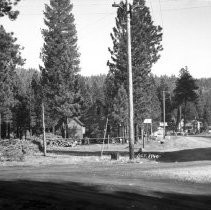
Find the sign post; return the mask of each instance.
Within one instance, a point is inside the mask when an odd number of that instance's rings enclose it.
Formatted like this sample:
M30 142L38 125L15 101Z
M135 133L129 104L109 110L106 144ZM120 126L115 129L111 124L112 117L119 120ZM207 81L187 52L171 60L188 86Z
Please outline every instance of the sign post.
M143 123L146 124L147 124L147 132L146 130L147 134L147 141L148 139L148 124L151 124L151 135L152 133L152 119L145 119ZM143 132L143 136L142 134L143 140L143 149L144 147L144 130ZM143 127L144 129L144 124ZM142 130L143 130L143 129L142 128Z

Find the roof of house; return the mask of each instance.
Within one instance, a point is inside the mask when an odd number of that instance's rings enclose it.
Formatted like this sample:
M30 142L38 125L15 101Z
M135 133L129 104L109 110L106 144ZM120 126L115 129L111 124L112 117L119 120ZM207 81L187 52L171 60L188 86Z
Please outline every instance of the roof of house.
M76 117L75 117L72 119L80 125L84 127L85 127L84 123L83 123Z

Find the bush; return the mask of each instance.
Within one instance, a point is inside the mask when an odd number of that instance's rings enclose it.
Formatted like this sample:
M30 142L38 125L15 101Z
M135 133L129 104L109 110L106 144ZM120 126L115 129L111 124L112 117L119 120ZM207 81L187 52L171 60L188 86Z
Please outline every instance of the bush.
M24 141L17 139L13 139L11 140L5 140L1 142L0 143L0 161L23 161L25 155L30 155L39 152L39 150L38 146L32 143L32 141Z

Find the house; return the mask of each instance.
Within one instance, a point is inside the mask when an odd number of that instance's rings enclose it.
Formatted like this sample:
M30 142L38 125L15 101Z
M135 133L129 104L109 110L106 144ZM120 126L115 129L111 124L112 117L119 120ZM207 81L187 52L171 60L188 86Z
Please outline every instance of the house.
M186 127L186 132L192 134L200 133L203 125L202 122L201 122L197 120L192 120L187 122L186 121L185 129ZM178 130L180 131L183 131L184 127L184 119L183 119L179 122L178 126Z
M83 123L77 118L76 117L74 118L68 118L67 120L68 132L68 136L71 137L76 137L80 139L82 139L84 134L85 134L85 127Z
M208 126L208 133L211 134L211 126Z

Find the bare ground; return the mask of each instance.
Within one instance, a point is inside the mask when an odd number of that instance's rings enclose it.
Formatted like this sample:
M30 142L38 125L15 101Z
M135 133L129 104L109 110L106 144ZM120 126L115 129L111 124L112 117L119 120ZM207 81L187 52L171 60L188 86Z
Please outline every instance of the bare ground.
M0 209L163 209L211 209L211 139L199 137L180 137L176 138L167 139L164 145L157 142L148 142L144 150L145 157L138 156L135 161L131 163L126 156L128 149L127 145L110 145L105 148L105 154L101 159L99 153L101 145L89 146L81 146L69 149L65 149L51 148L47 157L43 157L41 154L26 157L24 162L1 163L0 170ZM111 161L108 154L113 151L120 151L122 155L119 161ZM160 156L156 159L151 158L152 154ZM136 152L140 148L140 144L136 146Z

